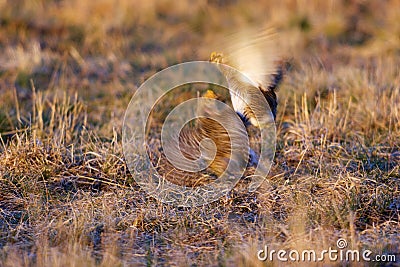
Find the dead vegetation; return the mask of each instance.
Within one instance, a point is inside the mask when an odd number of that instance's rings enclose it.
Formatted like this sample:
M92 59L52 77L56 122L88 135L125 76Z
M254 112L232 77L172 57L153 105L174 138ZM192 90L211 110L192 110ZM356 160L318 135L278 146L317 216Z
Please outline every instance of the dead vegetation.
M243 266L280 265L280 262L261 262L257 260L257 251L267 245L272 249L314 249L318 251L336 246L338 237L345 238L352 249L370 249L375 254L396 254L399 262L400 158L400 46L399 1L271 1L267 3L233 1L183 2L173 8L170 1L143 3L136 1L0 1L0 123L0 266L61 266L202 265ZM277 119L277 150L274 164L267 181L254 193L247 192L246 181L241 181L228 195L209 205L195 208L179 208L159 203L140 189L127 169L122 153L121 134L123 114L136 88L151 75L170 65L186 61L207 59L217 36L236 28L256 25L275 27L280 33L281 50L288 59L288 71L279 92L279 103ZM339 262L326 262L327 265L343 265Z

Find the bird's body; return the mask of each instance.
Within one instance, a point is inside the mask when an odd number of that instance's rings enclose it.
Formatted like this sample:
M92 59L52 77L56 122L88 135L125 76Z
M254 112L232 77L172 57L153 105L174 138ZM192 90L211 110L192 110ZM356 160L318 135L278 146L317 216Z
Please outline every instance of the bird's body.
M199 185L205 181L202 172L192 172L175 167L173 162L179 161L183 155L188 160L195 162L196 167L217 175L219 177L224 173L231 161L237 162L240 167L240 162L244 163L244 167L246 166L248 147L248 143L236 145L235 141L239 140L242 142L248 139L246 130L241 121L229 107L217 100L217 95L209 89L201 98L197 107L197 117L194 123L185 125L178 134L178 143L167 148L169 150L164 152L157 164L164 177L174 183L179 185L192 186ZM166 152L171 156L165 157Z
M190 160L194 160L203 157L205 166L209 166L208 169L217 175L221 175L228 165L231 154L231 147L229 135L225 129L217 122L211 119L204 118L199 120L195 128L186 128L181 131L179 137L179 143L182 154ZM213 151L213 145L200 142L205 139L210 139L215 145L216 150L215 155L211 152L207 155L207 151Z
M179 141L180 148L183 154L190 159L195 159L201 157L206 161L205 164L209 166L209 170L219 176L226 170L230 160L232 160L233 150L238 148L232 143L236 140L247 140L247 133L240 120L231 112L230 108L218 101L218 97L211 89L206 91L200 104L198 104L198 117L194 127L188 127L180 132ZM212 142L201 142L207 139Z

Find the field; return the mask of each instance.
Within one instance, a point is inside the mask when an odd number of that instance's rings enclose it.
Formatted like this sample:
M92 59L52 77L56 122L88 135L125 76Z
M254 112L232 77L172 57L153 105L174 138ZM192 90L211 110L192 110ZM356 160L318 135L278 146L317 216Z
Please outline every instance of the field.
M372 251L373 255L397 256L392 262L359 262L331 261L326 257L324 262L294 262L293 265L344 266L351 265L400 266L400 11L400 0L282 1L247 1L225 0L193 1L152 1L102 0L96 1L0 0L0 266L283 266L284 262L257 260L259 249L312 250L336 249L339 237L347 240L347 249ZM265 183L255 192L249 193L243 180L227 195L210 204L193 208L176 207L158 202L140 188L127 168L122 149L122 125L126 107L137 88L152 75L171 65L188 61L207 60L216 42L228 32L247 27L275 28L279 37L279 49L287 66L284 79L278 91L277 148L273 166Z

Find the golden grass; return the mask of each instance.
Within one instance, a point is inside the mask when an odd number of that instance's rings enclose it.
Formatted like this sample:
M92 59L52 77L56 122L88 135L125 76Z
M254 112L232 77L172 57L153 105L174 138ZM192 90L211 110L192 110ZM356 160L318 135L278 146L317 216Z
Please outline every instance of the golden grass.
M146 4L139 1L58 1L39 0L35 1L0 1L0 121L0 266L63 266L198 265L246 266L281 265L279 262L258 262L256 252L265 245L275 249L325 249L335 246L338 237L344 237L352 248L369 249L376 253L399 254L400 167L400 46L399 1L271 1L261 4L257 1L201 1L195 4L188 1L173 7L172 1L159 1ZM265 27L274 26L279 32L280 49L288 63L288 71L280 89L277 122L277 150L274 164L267 181L254 194L247 191L248 180L243 180L225 197L209 205L195 208L179 208L159 203L142 191L128 171L123 158L121 139L123 114L134 91L146 78L169 65L190 60L207 60L213 46L224 34L237 28L255 25ZM326 262L328 266L342 263Z

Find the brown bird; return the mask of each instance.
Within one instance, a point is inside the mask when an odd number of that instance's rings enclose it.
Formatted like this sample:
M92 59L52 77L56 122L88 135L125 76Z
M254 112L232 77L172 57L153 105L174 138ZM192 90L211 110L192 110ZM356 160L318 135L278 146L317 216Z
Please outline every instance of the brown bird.
M249 149L248 138L246 130L242 122L228 106L218 100L218 96L211 90L207 90L202 96L198 102L197 109L197 118L192 125L188 124L183 127L179 133L171 132L167 135L171 137L167 143L168 147L163 147L163 152L167 159L161 160L160 170L164 173L165 178L178 185L193 186L202 184L204 180L199 171L193 170L205 170L220 176L233 164L230 169L242 173L247 165ZM170 142L174 139L178 139L178 142ZM172 167L171 162L176 164ZM180 169L179 164L184 167ZM183 155L186 159L181 159Z
M213 91L209 90L201 96L206 99L198 105L198 117L193 127L184 127L179 133L175 147L168 148L167 152L173 154L173 158L178 159L182 156L198 165L200 169L205 169L219 176L227 170L228 165L231 161L238 166L242 166L243 161L252 167L258 164L258 155L248 146L241 145L237 148L232 140L248 140L248 134L245 127L251 125L261 128L272 121L268 118L276 119L277 105L277 97L275 91L282 78L282 68L278 66L279 55L276 50L272 31L257 32L249 30L232 36L221 43L221 47L224 52L212 52L209 61L220 64L219 68L227 80L230 91L231 102L234 110L239 117L230 115L228 109L221 108L214 100L219 99ZM198 173L194 172L185 172L184 176L181 171L171 167L170 162L164 166L167 179L177 184L189 186L194 186L200 183L194 179ZM272 116L258 116L269 111L264 102L267 102ZM260 91L265 98L260 100ZM221 64L225 64L233 68L226 68ZM225 127L220 123L224 122Z

